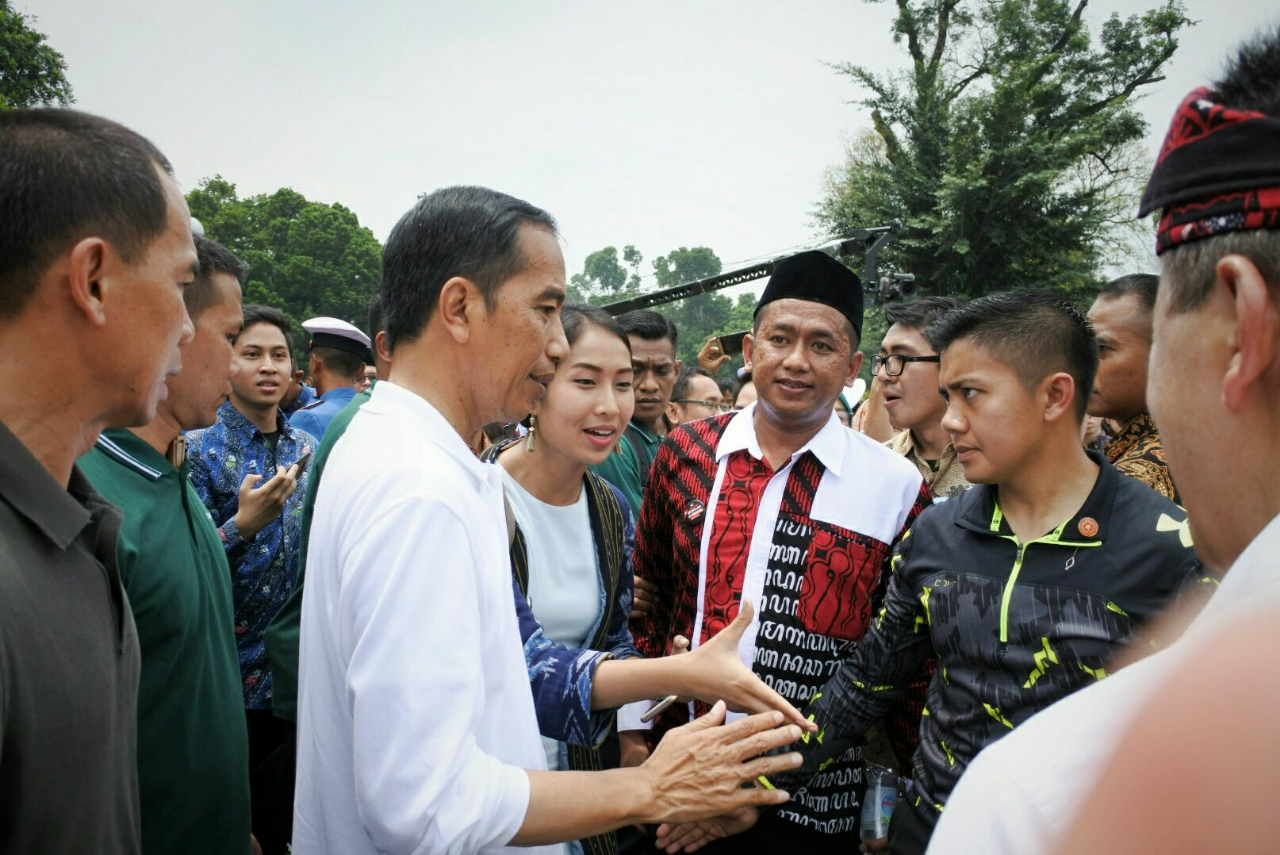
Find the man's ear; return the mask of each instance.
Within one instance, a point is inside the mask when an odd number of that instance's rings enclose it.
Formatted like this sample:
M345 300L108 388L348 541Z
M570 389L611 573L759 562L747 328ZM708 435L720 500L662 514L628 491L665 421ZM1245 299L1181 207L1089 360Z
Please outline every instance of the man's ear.
M674 365L673 374L678 377L681 372L683 368L683 361L679 359L675 359Z
M374 344L376 351L376 355L389 365L392 361L392 355L386 330L376 333L374 340Z
M864 360L864 354L859 350L855 350L850 361L850 366L849 373L844 383L845 388L851 387L855 382L861 370Z
M680 417L679 405L671 401L669 401L666 407L666 416L672 427L678 426L681 422Z
M749 332L744 337L742 343L742 353L744 360L744 368L748 371L752 371L752 366L754 346L754 336L753 332Z
M1045 422L1054 422L1066 417L1076 424L1076 400L1077 390L1074 378L1069 373L1059 372L1045 378L1041 385L1041 399L1043 403Z
M111 295L110 290L117 280L107 272L119 266L119 260L112 247L100 237L90 237L79 241L65 258L67 285L72 302L88 321L96 326L103 326L107 319L107 303Z
M477 302L483 305L483 299L477 287L469 280L463 277L455 276L446 282L441 290L436 313L448 334L459 344L466 344L471 337L472 327L479 319Z
M1228 255L1219 260L1216 269L1215 289L1221 285L1234 299L1234 317L1228 320L1235 324L1234 347L1223 382L1224 403L1231 411L1238 411L1246 402L1250 394L1258 389L1257 382L1266 372L1276 370L1280 347L1280 312L1265 280L1252 262L1240 255Z

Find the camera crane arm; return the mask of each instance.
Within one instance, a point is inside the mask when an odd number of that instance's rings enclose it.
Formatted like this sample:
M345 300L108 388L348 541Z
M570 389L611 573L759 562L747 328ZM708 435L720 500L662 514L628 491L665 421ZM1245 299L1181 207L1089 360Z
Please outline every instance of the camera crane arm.
M913 278L910 274L892 274L883 281L878 272L878 256L882 250L898 241L901 222L896 220L889 226L856 229L846 236L815 248L833 257L847 256L859 251L864 251L862 279L864 289L877 304L914 295ZM776 265L790 255L782 255L761 263L608 304L601 307L614 316L640 309L647 309L697 295L722 290L729 287L771 275Z

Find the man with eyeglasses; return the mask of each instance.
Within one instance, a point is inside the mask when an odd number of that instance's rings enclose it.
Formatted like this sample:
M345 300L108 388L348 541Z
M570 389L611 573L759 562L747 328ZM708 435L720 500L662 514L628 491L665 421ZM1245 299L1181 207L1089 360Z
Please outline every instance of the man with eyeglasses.
M878 377L882 386L885 409L891 425L900 432L885 445L912 462L929 485L936 501L943 501L962 493L970 487L949 436L941 425L947 404L940 394L938 381L940 357L929 344L922 332L927 326L959 305L957 301L944 297L928 297L906 303L892 303L885 306L885 316L890 325L878 354L871 359L873 377Z
M672 391L672 397L666 408L666 418L671 430L686 422L710 417L722 412L728 412L731 408L723 399L719 385L711 373L699 367L690 367L683 370L677 379Z

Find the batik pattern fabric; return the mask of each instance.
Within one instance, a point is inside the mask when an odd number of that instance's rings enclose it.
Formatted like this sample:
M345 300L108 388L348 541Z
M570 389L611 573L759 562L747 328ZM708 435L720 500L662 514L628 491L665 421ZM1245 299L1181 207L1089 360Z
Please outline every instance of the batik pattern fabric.
M1183 509L1115 470L1095 453L1090 456L1102 467L1096 485L1079 512L1048 535L1021 544L998 507L995 488L984 484L926 511L897 548L885 601L870 631L804 711L820 726L817 735L803 737L799 747L805 764L798 770L768 777L768 785L791 790L826 772L891 705L928 656L937 655L938 669L930 684L913 771L912 803L935 819L966 767L979 752L1052 703L1106 676L1109 665L1145 624L1176 603L1203 605L1217 585L1196 559Z
M1280 228L1280 170L1277 166L1276 151L1280 149L1280 119L1255 111L1235 109L1219 104L1212 90L1202 87L1190 92L1180 104L1167 133L1139 209L1139 217L1163 208L1157 231L1157 255L1179 245L1227 233L1246 230Z
M904 430L884 444L890 449L903 456L912 462L928 484L935 501L951 499L969 489L972 485L965 477L963 467L959 461L953 445L948 444L942 455L936 462L937 468L932 467L921 454L910 430Z
M277 466L288 468L319 445L310 433L291 427L283 415L277 414L278 439L273 450L256 426L229 402L220 409L215 425L187 434L187 450L191 482L217 526L231 568L235 631L246 709L269 709L271 705L271 673L263 635L293 590L297 574L304 500L310 472L303 472L280 517L258 532L251 542L242 537L234 519L239 507L239 486L250 473L263 476L259 486L275 474Z
M1131 420L1104 449L1107 458L1119 472L1143 482L1160 494L1180 505L1181 501L1168 466L1158 429L1150 415L1144 413Z
M761 679L798 707L814 695L860 643L884 590L893 543L932 501L927 488L914 477L915 500L901 509L902 525L885 540L813 517L814 501L826 469L813 452L804 452L790 468L773 530L757 530L765 488L775 473L768 463L743 450L729 454L709 530L701 644L732 622L741 604L747 554L753 537L769 537L770 547L763 588L756 605L758 626L752 669ZM672 432L659 452L645 497L637 543L636 572L655 583L658 593L653 611L636 624L637 647L647 656L663 656L676 633L692 637L697 614L701 537L718 468L716 448L734 413L691 422ZM778 811L782 818L830 835L855 829L864 786L860 746L850 746L824 774L793 791L793 800ZM662 717L652 737L688 721L687 707L674 707ZM855 437L878 454L885 452L862 437ZM694 714L706 712L706 705L696 704ZM844 461L852 469L865 461ZM928 682L919 681L920 696Z

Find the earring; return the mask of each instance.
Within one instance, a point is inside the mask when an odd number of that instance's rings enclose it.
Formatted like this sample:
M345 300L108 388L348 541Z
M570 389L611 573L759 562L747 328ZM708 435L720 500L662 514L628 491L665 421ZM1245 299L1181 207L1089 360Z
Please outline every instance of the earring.
M617 442L613 448L612 453L613 455L620 456L623 454L621 446L623 441L625 441L625 436Z
M536 439L537 421L536 416L530 416L530 422L529 431L526 444L526 452L534 452L536 449Z

